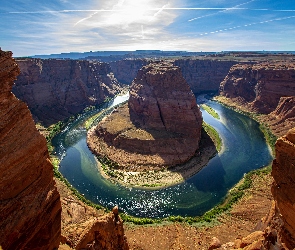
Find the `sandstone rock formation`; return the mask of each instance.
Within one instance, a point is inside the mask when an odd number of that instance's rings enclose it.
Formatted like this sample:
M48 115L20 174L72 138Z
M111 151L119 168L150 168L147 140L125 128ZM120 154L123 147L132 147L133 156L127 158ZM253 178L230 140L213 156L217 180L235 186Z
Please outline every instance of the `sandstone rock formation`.
M1 174L0 191L0 246L4 249L53 249L58 247L60 241L61 225L61 209L60 196L56 188L53 178L53 172L47 149L46 140L37 130L34 123L30 112L26 104L17 99L11 92L13 82L19 73L19 68L13 59L11 52L4 52L0 50L0 161L0 170Z
M281 232L279 232L282 238L282 241L291 249L295 248L295 206L294 208L295 200L295 173L294 169L295 167L295 128L293 128L284 136L278 139L276 143L276 158L273 162L272 176L274 177L274 182L272 187L272 191L276 204L277 208L281 215L281 219L283 220L283 228Z
M118 207L114 207L112 212L105 214L103 212L88 206L71 195L67 196L62 195L62 238L63 247L68 246L68 249L95 249L99 250L103 249L110 250L116 249L127 250L129 249L127 240L124 234L123 223L122 219L118 216Z
M229 98L237 98L243 99L246 103L250 103L252 110L261 113L269 113L275 110L279 102L281 97L294 96L295 94L295 67L294 63L282 62L278 62L274 63L261 63L252 65L238 64L233 66L224 80L220 85L220 94Z
M268 124L271 129L273 133L280 136L287 133L287 131L294 127L295 125L295 96L291 96L287 97L281 97L279 102L275 110L269 114L265 116L262 116L261 119L264 123Z
M120 85L112 73L109 65L105 63L93 62L82 60L67 60L49 59L45 60L39 59L20 59L16 61L20 68L21 72L12 91L18 98L27 103L36 121L42 121L46 126L81 112L86 106L99 104L104 101L107 97L112 97L121 90Z
M208 59L179 59L174 61L174 65L179 66L181 69L183 76L187 82L194 93L199 93L205 91L218 91L221 82L225 77L232 66L238 62L234 61L224 61Z
M294 100L295 92L295 66L294 62L285 61L283 62L264 63L254 64L253 66L245 64L238 64L233 66L226 77L221 83L220 88L220 95L227 98L219 100L232 106L235 106L245 111L258 113L263 115L257 118L262 122L268 124L273 133L278 136L282 136L291 128L295 126Z
M201 135L202 119L201 113L196 103L196 99L181 74L180 68L166 62L160 62L145 66L139 71L131 86L129 102L107 117L96 127L92 129L88 132L87 141L90 148L94 153L104 157L108 157L112 161L118 163L119 167L127 168L144 169L154 168L166 166L167 167L183 163L191 158L196 152L198 148Z
M113 73L118 81L124 84L131 84L133 80L136 76L138 71L139 70L144 66L150 63L148 62L150 61L143 59L126 59L124 60L120 60L112 62L109 63Z

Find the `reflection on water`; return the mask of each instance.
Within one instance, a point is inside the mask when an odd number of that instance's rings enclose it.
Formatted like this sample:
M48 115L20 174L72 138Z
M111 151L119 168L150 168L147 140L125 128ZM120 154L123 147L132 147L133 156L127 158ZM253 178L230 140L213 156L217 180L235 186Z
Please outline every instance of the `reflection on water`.
M217 103L212 101L205 100L207 105L215 109L222 119L219 120L215 119L204 111L203 116L204 120L212 126L220 133L224 146L222 152L212 158L206 167L185 182L181 184L158 190L150 190L135 188L128 188L112 183L102 177L97 169L96 162L94 157L89 150L86 143L86 131L82 125L87 116L80 117L63 133L56 137L53 142L56 146L57 152L62 158L60 165L60 171L67 180L88 199L109 208L118 205L120 209L129 214L141 217L166 217L170 215L194 216L200 215L210 209L219 202L226 194L228 190L242 178L243 174L260 167L268 164L271 160L271 156L265 141L257 123L245 116L228 109ZM108 107L113 106L128 99L128 95L116 98Z

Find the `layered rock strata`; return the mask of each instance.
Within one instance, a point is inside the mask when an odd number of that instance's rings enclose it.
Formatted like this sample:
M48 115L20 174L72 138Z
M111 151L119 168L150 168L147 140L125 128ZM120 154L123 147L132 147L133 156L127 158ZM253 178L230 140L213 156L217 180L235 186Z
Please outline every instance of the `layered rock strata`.
M60 196L57 190L53 176L53 168L49 158L46 142L45 138L37 131L30 112L26 104L17 99L11 92L13 82L19 73L19 68L13 59L11 52L4 52L0 50L0 84L1 88L0 95L0 170L1 174L0 191L0 246L4 249L53 249L58 247L60 241L61 227L61 209Z
M273 133L280 136L287 133L287 131L294 127L295 125L295 96L290 96L288 97L281 97L276 109L269 114L261 117L262 122L268 124L271 129Z
M112 161L117 163L119 167L139 169L160 168L164 166L168 167L183 163L188 160L195 154L199 147L199 143L201 135L202 121L202 116L198 106L197 106L195 97L181 74L180 68L166 62L160 62L144 66L138 73L131 86L130 93L130 97L128 103L119 108L101 122L98 126L91 129L88 133L87 139L88 145L94 153L104 157L108 157Z
M20 59L16 61L20 68L21 72L12 91L18 98L27 103L36 121L40 121L47 125L63 120L82 111L86 107L90 105L96 105L101 103L108 97L112 97L121 90L120 84L114 76L108 64L83 60L67 60L49 59L45 60L39 59Z
M295 96L295 67L294 63L282 62L277 62L275 63L262 63L251 65L240 64L234 65L220 85L220 94L229 98L243 100L251 106L253 111L256 111L260 113L269 113L275 110L279 102L281 97Z
M287 133L289 129L295 126L294 100L295 92L295 66L294 62L283 61L285 62L261 63L252 66L250 65L240 64L234 65L220 85L220 95L227 99L221 101L232 106L235 106L245 111L258 113L263 115L258 118L260 121L269 125L274 134L281 136Z
M274 178L274 182L272 188L272 193L276 202L276 206L281 216L279 217L282 219L283 223L282 229L279 233L282 239L285 243L289 249L295 248L295 183L295 128L293 128L284 136L278 139L276 143L276 158L273 162L272 175Z
M174 65L179 66L181 69L183 76L187 82L194 93L199 93L209 91L213 91L217 92L219 89L220 83L225 77L232 66L238 62L236 61L224 61L209 59L178 59L180 60L175 60Z

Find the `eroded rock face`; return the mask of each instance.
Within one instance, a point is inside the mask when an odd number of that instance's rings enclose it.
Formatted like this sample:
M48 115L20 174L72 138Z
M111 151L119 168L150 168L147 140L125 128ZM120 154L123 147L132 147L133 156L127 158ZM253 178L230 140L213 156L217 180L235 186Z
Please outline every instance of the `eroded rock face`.
M196 103L195 97L182 75L179 67L173 66L170 64L163 63L159 64L151 64L142 68L133 82L130 91L130 96L128 104L131 119L134 124L139 124L140 128L162 130L190 135L194 138L200 138L200 131L202 120L201 113Z
M241 99L246 103L250 104L252 111L267 114L275 110L279 103L281 97L295 96L295 65L291 62L277 62L275 63L261 63L252 65L240 64L234 65L230 70L224 81L221 82L220 87L220 94L229 98L239 100L241 103Z
M80 235L78 243L75 247L75 249L86 249L84 248L93 249L98 249L114 250L112 249L128 250L129 248L125 234L124 236L123 220L119 217L118 212L118 207L114 207L112 212L97 219L88 222L84 225L86 228L82 234Z
M111 160L119 164L119 166L125 168L146 169L166 166L167 167L183 163L191 158L196 152L198 148L201 135L202 120L202 116L193 94L181 74L179 67L174 66L170 63L161 62L144 66L138 73L131 86L129 102L107 117L96 127L89 131L87 138L88 145L93 152L101 156L106 156Z
M283 229L282 234L283 240L290 249L293 249L295 246L295 206L294 208L295 200L295 170L294 172L295 164L295 128L293 128L284 136L278 139L276 143L276 158L273 162L272 175L274 178L274 182L272 188L272 192L278 209L282 216L283 223Z
M39 59L20 59L16 61L20 68L21 72L12 91L18 98L27 103L36 121L42 121L46 126L69 117L80 112L87 106L99 104L104 101L107 97L112 97L121 90L120 85L112 73L109 65L105 63L93 62L82 60L67 60L49 59L45 60Z
M37 131L30 112L26 104L17 99L11 92L13 82L19 73L19 68L13 59L11 52L4 52L0 50L0 157L0 170L1 174L0 191L0 246L4 249L53 249L58 247L60 241L61 227L61 208L60 197L54 182L52 166L49 157L45 138Z
M199 93L205 91L218 91L219 89L220 83L225 77L232 66L238 62L232 61L226 61L210 60L202 59L204 60L194 59L178 59L180 60L175 60L174 65L179 66L181 69L183 76L187 82L194 93Z

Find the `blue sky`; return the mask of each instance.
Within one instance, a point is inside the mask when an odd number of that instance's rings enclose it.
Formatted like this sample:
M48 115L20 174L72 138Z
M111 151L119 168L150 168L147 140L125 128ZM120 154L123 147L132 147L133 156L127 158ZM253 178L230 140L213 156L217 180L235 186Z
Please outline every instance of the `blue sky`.
M0 47L4 50L12 50L15 56L21 56L67 52L79 52L105 50L126 50L149 49L198 51L247 50L295 50L295 0L193 0L64 0L1 0L0 13Z

